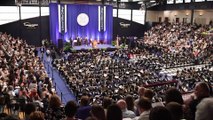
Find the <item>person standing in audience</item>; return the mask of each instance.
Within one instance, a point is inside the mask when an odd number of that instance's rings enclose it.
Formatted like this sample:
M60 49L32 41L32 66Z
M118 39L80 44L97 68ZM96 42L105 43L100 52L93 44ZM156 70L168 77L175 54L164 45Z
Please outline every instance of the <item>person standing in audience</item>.
M35 56L38 56L38 52L36 48L35 47L33 51Z
M117 105L119 106L122 111L122 114L123 118L132 118L136 117L135 113L134 112L127 109L127 105L125 100L121 99L117 101Z
M166 106L166 107L170 112L172 116L172 120L183 120L183 114L184 110L183 112L183 106L180 104L176 102L169 102Z
M106 117L105 112L103 107L99 105L93 105L91 109L90 113L92 117L96 118L96 120L106 120Z
M150 112L149 119L150 120L172 120L172 117L170 112L169 111L169 110L162 106L157 106L153 108L152 108Z
M184 103L181 92L175 88L171 88L167 90L165 96L165 104L167 104L171 102L176 102L182 105L184 104Z
M54 60L55 62L56 56L56 51L54 47L53 48L51 51L51 54L52 60L51 64L53 64Z
M213 99L212 97L210 98L204 98L197 106L197 108L195 116L195 120L213 120L213 114L212 116L213 110Z
M144 93L146 89L145 87L140 87L139 86L138 91L139 98L135 100L135 105L137 105L137 103L140 99L141 98L144 96Z
M196 84L194 91L194 96L191 96L191 100L188 105L189 111L188 109L188 113L187 120L189 119L190 120L195 120L195 114L197 105L205 98L208 98L210 95L210 90L208 84L204 82L200 82Z
M43 39L42 42L42 46L46 46L46 39Z
M184 111L183 110L184 114L188 114L185 112L187 111L186 108L187 110L185 103L184 105L184 101L181 93L178 89L174 88L170 88L166 91L165 96L165 107L168 103L173 102L177 103L181 105Z
M136 99L134 103L135 103L135 105L136 107L138 103L141 97L142 98L144 95L144 93L146 89L145 87L139 87L138 89L138 93L139 97L140 98ZM139 112L136 108L136 116L140 115L139 114Z
M77 111L76 116L78 118L84 120L88 117L90 116L91 105L90 107L89 102L89 97L87 96L82 96L80 102L80 106Z
M111 105L113 104L111 103L113 103L111 98L107 97L104 97L102 104L103 108L104 108L105 114L105 116L107 112L107 108Z
M107 120L122 120L123 119L122 114L122 112L119 106L115 104L113 104L109 106L107 110L107 117L106 115Z
M51 60L51 53L50 49L47 49L46 52L46 62L49 64Z
M139 117L134 118L134 120L149 120L149 117L150 111L152 107L151 101L148 99L150 98L142 97L138 102L137 106L139 111L140 115Z
M76 103L73 101L69 101L68 103L67 101L67 105L66 103L64 110L65 108L65 112L66 118L65 120L77 120L75 117L75 116L77 112L78 107Z
M131 111L135 112L134 99L131 95L127 95L125 98L125 100L127 105L127 109Z
M144 97L147 97L151 102L152 100L155 95L156 94L152 91L154 90L149 89L145 89L144 93Z
M45 119L52 120L58 120L63 118L64 117L64 113L62 112L64 112L61 108L61 103L60 98L56 95L52 95L50 98L49 102L49 106L48 109L45 114Z
M29 120L30 114L36 111L36 106L32 103L27 103L24 108L25 114L25 119L23 120Z
M40 50L41 54L41 60L43 60L45 48L44 46L41 46Z

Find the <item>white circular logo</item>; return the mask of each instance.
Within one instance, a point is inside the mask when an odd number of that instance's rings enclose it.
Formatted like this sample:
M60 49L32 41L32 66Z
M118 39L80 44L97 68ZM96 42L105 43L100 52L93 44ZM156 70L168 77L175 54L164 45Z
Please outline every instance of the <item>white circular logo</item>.
M80 13L77 17L77 21L80 26L85 26L89 23L89 19L88 15L84 13Z

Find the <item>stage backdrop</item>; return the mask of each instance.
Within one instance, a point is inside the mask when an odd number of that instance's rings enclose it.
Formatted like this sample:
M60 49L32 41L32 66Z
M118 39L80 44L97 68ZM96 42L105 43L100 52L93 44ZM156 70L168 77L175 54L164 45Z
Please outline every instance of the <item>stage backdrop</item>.
M50 37L53 43L57 45L58 45L58 40L61 39L64 41L69 41L70 39L74 40L77 37L86 38L93 40L102 41L106 44L111 44L112 37L113 33L113 21L112 10L112 6L94 5L74 4L63 4L51 3L50 6Z

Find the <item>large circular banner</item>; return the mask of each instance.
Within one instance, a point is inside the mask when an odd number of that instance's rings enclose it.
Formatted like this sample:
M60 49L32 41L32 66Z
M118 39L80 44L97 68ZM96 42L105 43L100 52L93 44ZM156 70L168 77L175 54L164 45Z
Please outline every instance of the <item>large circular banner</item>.
M77 23L81 26L85 26L89 23L89 19L88 15L84 13L80 13L77 17Z

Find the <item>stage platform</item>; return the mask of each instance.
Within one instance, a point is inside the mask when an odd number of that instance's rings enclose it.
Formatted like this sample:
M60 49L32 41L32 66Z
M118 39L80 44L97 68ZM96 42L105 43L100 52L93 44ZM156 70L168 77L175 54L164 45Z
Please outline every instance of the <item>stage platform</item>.
M113 51L117 49L116 47L109 44L97 44L97 48L93 48L92 45L87 45L73 46L73 50L80 51L96 50L100 50Z

